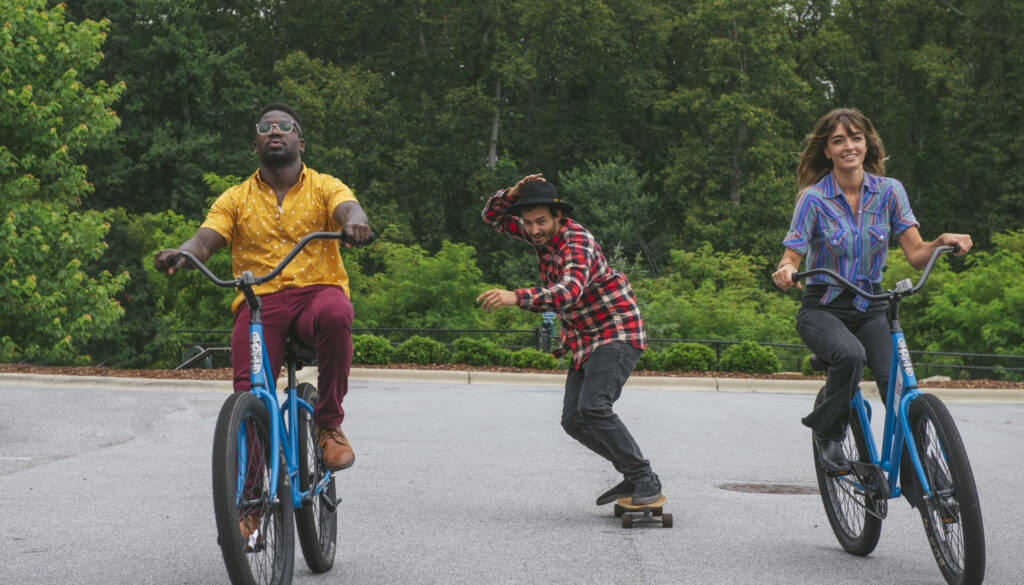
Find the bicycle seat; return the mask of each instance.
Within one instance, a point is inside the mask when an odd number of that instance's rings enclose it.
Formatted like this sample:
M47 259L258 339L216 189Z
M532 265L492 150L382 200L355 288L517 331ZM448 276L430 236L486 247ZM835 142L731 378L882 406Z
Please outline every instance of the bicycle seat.
M286 362L295 364L295 369L300 369L305 366L310 365L315 365L316 361L316 355L315 348L290 337L286 341L285 356Z
M829 362L817 356L812 354L809 360L809 368L813 371L818 371L822 372L827 371L830 364Z

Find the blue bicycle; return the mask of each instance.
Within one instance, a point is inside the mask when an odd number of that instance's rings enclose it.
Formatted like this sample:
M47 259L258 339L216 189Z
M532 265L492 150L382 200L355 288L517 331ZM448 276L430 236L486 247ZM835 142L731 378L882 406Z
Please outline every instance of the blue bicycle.
M957 249L950 245L935 249L916 286L909 279L898 282L894 289L876 295L864 290L829 269L815 269L793 275L794 281L814 275L827 275L839 285L867 299L886 301L893 346L881 454L878 450L870 427L871 409L858 388L851 402L850 430L844 442L844 450L852 465L852 472L833 476L822 469L814 446L814 463L821 496L829 522L841 546L851 554L866 556L874 550L879 540L882 520L886 517L888 500L903 495L920 512L933 554L943 576L949 585L976 585L982 583L985 570L985 545L981 511L973 474L960 434L947 408L937 396L919 392L904 334L899 324L898 311L900 299L916 293L923 287L936 260L941 254ZM812 356L812 369L827 370L828 363Z
M279 405L263 336L261 301L252 288L277 277L307 243L316 239L346 240L346 234L319 231L305 236L269 274L257 278L248 270L231 282L219 279L188 251L180 254L216 285L241 291L250 310L249 334L251 391L232 394L223 404L215 427L212 463L214 508L220 548L231 582L236 585L288 585L292 579L296 527L304 558L312 571L319 573L332 569L336 552L338 498L335 477L324 465L317 439L317 429L312 417L318 394L313 384L297 384L296 371L315 362L315 350L292 339L286 341L285 360L288 384L284 401Z

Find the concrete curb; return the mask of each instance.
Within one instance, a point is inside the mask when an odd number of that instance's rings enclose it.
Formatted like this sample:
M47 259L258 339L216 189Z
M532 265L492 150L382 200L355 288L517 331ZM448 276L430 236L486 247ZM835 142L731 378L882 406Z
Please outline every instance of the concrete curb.
M565 374L511 373L459 370L422 370L351 368L350 380L394 382L525 386L544 387L560 390L564 387ZM625 388L653 390L787 394L816 394L822 385L822 380L800 380L700 377L631 376ZM85 376L60 376L33 374L0 373L0 385L34 385L44 383L51 386L70 387L89 385L140 391L176 390L207 392L231 392L231 381L221 380L213 381ZM927 388L926 392L934 394L948 402L985 402L1018 403L1024 402L1024 390L999 389ZM316 368L305 368L298 373L299 382L316 382Z

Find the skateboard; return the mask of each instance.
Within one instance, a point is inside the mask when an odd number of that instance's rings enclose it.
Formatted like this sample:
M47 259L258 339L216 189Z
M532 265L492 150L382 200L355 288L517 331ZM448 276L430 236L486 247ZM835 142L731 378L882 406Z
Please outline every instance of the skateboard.
M664 527L669 528L673 526L672 514L663 514L663 507L667 500L663 494L658 500L652 503L643 505L631 505L631 496L624 496L618 499L614 507L614 516L621 519L623 528L630 528L639 523L659 523Z

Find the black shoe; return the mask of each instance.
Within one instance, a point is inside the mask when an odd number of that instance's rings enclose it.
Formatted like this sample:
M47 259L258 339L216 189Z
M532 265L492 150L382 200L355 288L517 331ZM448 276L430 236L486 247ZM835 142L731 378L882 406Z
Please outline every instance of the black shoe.
M634 505L645 505L653 503L659 499L662 494L661 492L662 486L657 474L651 473L635 481L635 488L630 502Z
M632 481L626 479L599 496L596 501L597 506L604 505L617 500L618 498L632 495L634 491L634 485Z
M819 462L822 468L827 474L834 475L845 474L851 470L851 465L843 450L843 443L841 440L825 439L815 436L814 439L818 449L818 456Z

